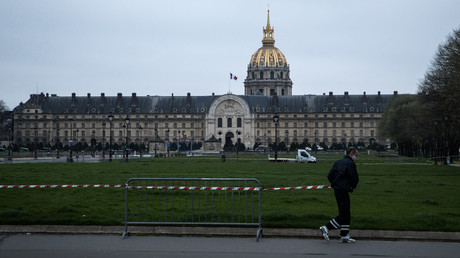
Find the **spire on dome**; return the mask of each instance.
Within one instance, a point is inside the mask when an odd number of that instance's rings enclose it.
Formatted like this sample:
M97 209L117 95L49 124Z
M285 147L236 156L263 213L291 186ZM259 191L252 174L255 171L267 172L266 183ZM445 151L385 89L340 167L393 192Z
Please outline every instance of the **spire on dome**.
M268 8L267 22L267 26L263 29L264 37L262 41L264 47L265 46L274 46L275 41L273 36L274 32L274 28L270 26L270 19L269 14L269 10Z

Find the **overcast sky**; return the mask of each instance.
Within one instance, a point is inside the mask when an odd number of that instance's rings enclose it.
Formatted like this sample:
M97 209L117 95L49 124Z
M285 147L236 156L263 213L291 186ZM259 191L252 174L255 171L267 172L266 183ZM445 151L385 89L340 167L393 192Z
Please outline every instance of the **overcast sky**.
M262 30L267 20L267 4L269 3L271 24L274 28L275 46L283 52L290 67L294 95L329 93L342 94L347 91L351 94L375 94L380 90L382 94L403 93L415 93L438 47L454 29L460 28L460 0L381 0L293 1L289 0L175 1L132 0L126 1L104 0L0 0L0 96L11 109L28 100L30 94L43 92L68 97L73 91L79 96L99 96L103 91L108 97L121 93L128 96L135 91L138 96L153 95L186 95L188 91L193 95L225 94L230 91L234 94L243 94L243 84L251 55L262 46ZM229 72L238 76L238 80L229 82Z

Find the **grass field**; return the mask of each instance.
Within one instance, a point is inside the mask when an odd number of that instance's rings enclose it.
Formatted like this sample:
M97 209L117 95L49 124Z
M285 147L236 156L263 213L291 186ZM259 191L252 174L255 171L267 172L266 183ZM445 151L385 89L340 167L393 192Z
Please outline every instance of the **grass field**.
M351 194L352 210L352 228L360 229L413 230L446 231L460 231L460 200L458 192L460 188L460 167L435 166L427 160L395 157L384 157L360 155L357 163L360 180L357 190ZM318 164L268 163L265 156L230 156L225 163L220 163L220 157L185 157L129 160L128 164L117 160L111 163L60 163L4 164L0 165L0 185L57 184L123 184L132 177L207 178L258 178L265 187L300 186L328 184L326 176L334 161L342 155L326 154L317 154ZM0 219L2 224L62 224L85 225L121 225L124 218L124 188L74 188L72 189L0 189ZM262 218L264 227L289 227L316 228L325 223L338 212L332 189L312 190L263 191Z

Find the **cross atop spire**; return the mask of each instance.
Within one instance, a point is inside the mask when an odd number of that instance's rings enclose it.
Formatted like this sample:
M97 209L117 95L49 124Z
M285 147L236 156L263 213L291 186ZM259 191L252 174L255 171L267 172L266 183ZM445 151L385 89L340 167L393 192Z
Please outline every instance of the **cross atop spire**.
M270 21L269 12L269 8L268 10L267 21L267 25L263 30L264 36L262 42L264 47L265 46L274 46L275 41L273 36L274 32L274 28L270 26Z

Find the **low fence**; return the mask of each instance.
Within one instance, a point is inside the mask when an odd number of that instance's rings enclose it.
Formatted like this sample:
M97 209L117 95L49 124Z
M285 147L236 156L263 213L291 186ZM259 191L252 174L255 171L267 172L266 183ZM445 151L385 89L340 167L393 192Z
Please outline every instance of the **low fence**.
M258 242L262 234L261 219L261 193L263 189L259 180L243 178L132 178L127 181L125 187L125 230L123 237L129 234L128 225L178 225L257 226L256 238Z
M219 178L134 178L128 180L126 184L90 184L68 185L0 185L0 189L41 189L64 188L125 188L125 227L123 238L129 234L128 225L210 225L219 226L223 225L236 226L258 226L256 236L258 241L262 235L261 216L261 191L311 190L332 188L328 185L318 185L287 187L263 188L259 180L255 179Z

